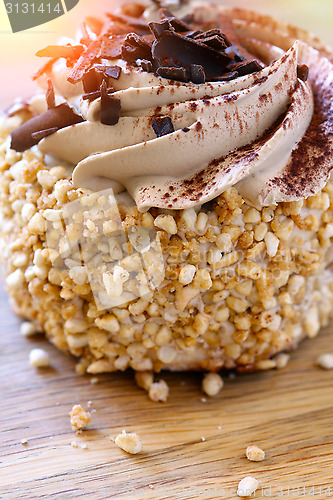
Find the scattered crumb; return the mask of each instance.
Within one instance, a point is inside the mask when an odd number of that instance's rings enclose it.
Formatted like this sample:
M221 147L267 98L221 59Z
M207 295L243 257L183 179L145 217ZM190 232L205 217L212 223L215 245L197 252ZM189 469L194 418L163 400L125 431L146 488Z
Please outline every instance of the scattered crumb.
M216 427L218 428L216 429L221 430L222 428L222 426L220 425Z
M205 439L207 438L203 437L201 438L202 442L205 442L207 440Z
M126 452L130 454L136 454L142 451L142 445L141 441L139 437L136 433L128 433L124 430L123 429L122 433L117 436L115 440L115 444L119 447Z
M22 336L26 337L30 337L40 333L38 329L36 327L32 322L27 321L20 324L20 332Z
M145 371L141 372L137 371L136 373L135 371L135 381L138 386L148 392L150 388L153 383L153 372L149 371Z
M154 485L151 484L150 483L148 487L151 489L154 489Z
M79 431L85 428L91 421L91 416L90 412L86 412L81 406L82 405L74 405L70 413L69 412L70 417L70 421L71 425L74 430Z
M50 358L48 354L45 350L36 348L30 351L29 358L29 362L30 366L41 368L39 367L49 367L50 365Z
M150 386L149 391L149 397L152 401L159 402L166 402L169 394L169 388L167 384L164 380L160 380L159 382L155 382Z
M258 462L264 460L265 458L265 453L262 449L255 445L251 445L247 447L246 452L246 456L250 461L254 461Z
M90 382L91 384L95 385L99 383L99 378L97 377L91 377Z
M207 399L203 397L201 398L201 402L206 403L207 401Z
M237 495L240 497L248 497L252 495L255 492L259 485L259 481L251 476L246 476L248 477L243 478L239 483L237 491Z
M322 353L317 359L316 364L323 369L328 370L332 370L333 368L333 353Z
M276 368L278 369L282 369L286 367L290 360L290 355L286 353L281 353L274 357L274 359L276 363Z
M28 440L25 438L21 440L21 444L23 445L27 445L28 444Z
M204 376L204 377L202 381L202 390L209 396L214 396L218 394L222 388L223 386L223 380L218 374L214 373L209 373Z
M92 405L92 401L89 400L87 403L87 407L90 408L91 408Z
M71 442L71 446L74 448L76 448L87 449L88 447L86 443L81 444L74 440Z

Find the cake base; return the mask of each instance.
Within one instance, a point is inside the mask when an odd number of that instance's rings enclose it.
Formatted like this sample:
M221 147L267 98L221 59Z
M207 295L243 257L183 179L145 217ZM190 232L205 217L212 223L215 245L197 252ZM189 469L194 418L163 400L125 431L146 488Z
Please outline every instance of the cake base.
M124 198L120 197L115 205L113 197L72 187L71 172L60 166L47 167L43 156L36 147L21 154L10 150L10 130L29 117L25 111L11 118L3 118L0 133L1 250L7 290L15 313L33 322L59 348L79 358L78 371L95 374L132 368L138 371L236 369L240 371L263 370L276 367L278 353L295 349L304 337L316 337L321 327L327 324L333 305L333 283L331 241L333 234L333 184L331 179L319 193L305 200L257 209L248 205L234 186L205 206L181 211L152 209L142 214Z

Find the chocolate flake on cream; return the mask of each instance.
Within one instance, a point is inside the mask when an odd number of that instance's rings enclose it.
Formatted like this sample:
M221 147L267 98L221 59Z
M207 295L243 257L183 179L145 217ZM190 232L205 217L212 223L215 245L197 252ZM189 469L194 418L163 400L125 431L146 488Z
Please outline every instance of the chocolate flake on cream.
M102 124L111 126L117 124L119 120L121 105L119 98L115 98L108 94L107 84L104 79L100 87L101 97L101 111L100 120Z
M11 148L19 152L22 152L30 148L39 142L40 138L37 134L37 138L32 135L42 131L43 132L53 129L52 133L62 128L84 121L82 117L77 114L67 103L63 103L29 120L11 132Z
M174 127L170 117L164 116L166 117L156 117L152 119L152 126L156 135L158 138L163 136L174 132Z

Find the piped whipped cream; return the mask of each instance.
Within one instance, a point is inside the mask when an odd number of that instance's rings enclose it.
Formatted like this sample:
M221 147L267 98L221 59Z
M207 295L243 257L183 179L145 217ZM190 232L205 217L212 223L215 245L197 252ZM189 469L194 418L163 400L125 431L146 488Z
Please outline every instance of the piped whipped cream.
M141 211L153 207L183 209L202 204L213 199L230 186L236 185L243 196L255 205L268 205L283 201L292 201L314 193L323 187L330 172L332 160L332 89L333 67L327 58L307 43L296 41L288 34L283 38L258 26L257 30L252 26L251 36L246 36L247 24L235 17L235 26L239 28L240 42L268 65L262 71L229 81L200 84L175 82L127 65L122 59L112 62L122 67L121 77L113 83L115 91L112 95L121 101L121 115L117 124L111 127L100 123L100 97L92 101L82 99L83 88L81 82L71 85L67 80L69 70L61 60L54 66L51 75L55 90L87 120L59 130L40 141L39 149L73 164L73 182L75 186L99 190L110 186L117 192L127 189ZM170 117L175 132L157 138L151 122L158 117ZM229 11L207 6L195 9L194 16L204 22L218 12L224 17ZM310 69L309 80L305 82L298 78L298 64L306 64ZM310 138L314 128L324 139L317 143ZM230 19L241 10L230 11ZM296 163L302 166L297 173Z

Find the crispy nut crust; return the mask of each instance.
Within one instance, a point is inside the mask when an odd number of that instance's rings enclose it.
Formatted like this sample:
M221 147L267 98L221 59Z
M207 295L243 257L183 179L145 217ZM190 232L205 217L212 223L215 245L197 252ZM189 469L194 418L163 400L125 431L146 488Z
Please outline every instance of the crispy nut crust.
M328 322L333 302L333 274L330 268L333 231L333 184L330 180L322 191L308 199L255 210L244 201L235 188L230 188L214 201L195 210L171 211L153 209L141 215L135 207L125 211L119 204L121 221L128 234L133 234L132 245L146 245L144 234L131 231L139 226L153 229L159 236L165 267L165 277L157 288L124 304L99 311L96 306L85 267L75 258L60 259L48 245L46 231L50 224L57 224L58 215L67 203L78 200L86 205L88 191L73 188L70 175L62 166L46 167L42 156L35 147L21 155L9 149L8 132L29 116L20 114L12 118L4 118L0 132L0 192L2 256L7 288L14 311L44 331L49 339L60 349L68 351L79 358L78 371L94 374L131 368L140 371L159 371L164 368L174 370L194 369L216 371L222 368L244 371L278 368L278 353L295 349L303 337L316 337L321 327ZM109 284L113 294L123 293L136 260L130 259L111 276L103 276L105 287ZM116 222L111 212L103 221L87 218L85 236L89 242L100 231L105 238L114 230ZM114 259L120 259L122 250L115 241L111 251ZM101 246L99 252L105 260L110 259L110 249ZM74 240L78 229L74 221L69 229ZM148 264L156 275L156 263L153 258ZM92 203L99 199L94 194Z

